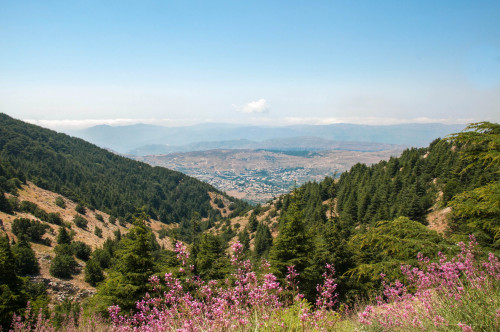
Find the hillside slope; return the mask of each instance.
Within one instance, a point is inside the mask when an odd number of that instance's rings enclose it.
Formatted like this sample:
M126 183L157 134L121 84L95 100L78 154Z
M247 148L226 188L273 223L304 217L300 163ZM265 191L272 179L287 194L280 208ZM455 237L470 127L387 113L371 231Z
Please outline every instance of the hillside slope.
M10 164L16 169L21 170L26 178L42 188L58 193L73 200L116 216L130 217L137 209L143 207L150 216L165 223L177 223L183 220L190 220L195 214L205 218L214 211L210 204L209 192L219 192L214 188L207 184L177 172L160 167L154 167L116 155L80 139L16 120L4 114L0 114L0 157L2 162ZM245 204L233 198L228 198L239 206L245 206Z

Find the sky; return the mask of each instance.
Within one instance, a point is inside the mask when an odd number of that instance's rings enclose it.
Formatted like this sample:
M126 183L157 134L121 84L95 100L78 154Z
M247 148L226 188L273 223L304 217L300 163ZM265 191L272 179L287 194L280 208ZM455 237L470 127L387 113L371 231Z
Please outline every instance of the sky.
M500 121L500 1L423 0L270 1L156 1L98 0L47 1L0 0L0 112L51 128L78 128L99 124L123 125L141 122L174 126L208 122L223 122L266 125L349 123L388 124L415 122L465 123L475 121Z

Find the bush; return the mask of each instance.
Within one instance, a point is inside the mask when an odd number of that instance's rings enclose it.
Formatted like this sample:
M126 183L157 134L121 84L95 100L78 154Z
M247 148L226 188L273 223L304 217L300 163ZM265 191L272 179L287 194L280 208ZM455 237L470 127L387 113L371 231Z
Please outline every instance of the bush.
M12 224L12 231L18 238L23 236L27 236L30 241L37 242L43 242L42 237L46 232L46 231L49 226L40 222L41 221L26 219L28 218L16 218Z
M102 249L97 249L93 251L92 256L92 260L98 263L102 269L104 269L110 267L111 261L111 257L110 253L106 250Z
M16 263L16 272L20 275L34 275L39 273L40 269L35 253L28 242L22 239L17 244L12 247L12 251L15 257Z
M100 238L102 238L102 229L96 226L94 232L94 234Z
M65 209L66 208L66 204L63 198L59 196L55 200L55 204L61 208Z
M76 241L71 244L73 251L76 257L85 261L87 261L90 257L92 251L90 246L80 241Z
M84 229L86 229L88 224L88 221L86 219L79 215L75 215L73 219L74 224L78 227Z
M86 265L85 270L85 281L89 283L91 285L95 287L98 283L104 280L104 275L102 270L100 266L97 262L93 260L89 260Z
M51 212L53 213L48 213L46 221L52 224L59 225L61 225L63 222L63 220L59 213L55 213Z
M71 238L71 237L66 230L66 228L64 227L60 227L59 232L57 238L57 243L60 244L70 244L72 239Z
M58 255L66 255L73 256L74 252L73 248L71 244L60 244L55 247L54 250L57 256Z
M112 216L109 216L109 220L108 218L109 223L115 225L116 223L116 217Z
M86 209L83 205L79 204L77 204L75 208L75 211L79 213L80 214L85 215L86 213Z
M71 275L74 273L77 266L77 263L73 257L69 255L63 255L65 254L60 255L58 254L52 261L49 270L50 274L55 277L60 278L71 278Z
M100 214L96 213L95 216L96 219L101 222L104 222L103 216Z
M8 202L10 205L13 211L20 211L19 200L16 196L12 196L8 198Z
M164 228L163 228L158 231L159 239L162 239L166 237L167 235L168 237L168 230Z

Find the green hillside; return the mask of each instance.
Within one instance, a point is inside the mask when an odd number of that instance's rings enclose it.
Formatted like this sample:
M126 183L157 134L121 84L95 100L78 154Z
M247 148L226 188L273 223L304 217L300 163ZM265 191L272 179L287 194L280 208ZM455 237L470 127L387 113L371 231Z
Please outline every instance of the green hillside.
M15 169L22 171L26 179L45 189L47 189L79 202L91 208L95 208L116 216L128 217L140 207L145 207L146 214L165 223L177 223L185 220L189 220L195 216L207 217L211 211L209 192L219 192L214 187L178 172L159 167L154 167L116 155L80 139L19 121L4 114L0 114L0 160L11 165ZM231 198L239 208L246 204Z

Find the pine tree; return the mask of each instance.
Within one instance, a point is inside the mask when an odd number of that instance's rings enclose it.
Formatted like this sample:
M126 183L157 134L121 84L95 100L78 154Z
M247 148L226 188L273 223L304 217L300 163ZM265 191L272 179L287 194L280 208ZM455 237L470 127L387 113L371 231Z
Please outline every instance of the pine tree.
M262 223L259 223L256 233L254 243L254 250L257 257L267 256L272 245L272 241L273 241L271 233L268 226Z
M16 272L20 275L34 275L39 273L40 269L35 253L31 247L26 237L22 236L19 240L17 244L12 247L12 251L15 257L16 261Z
M25 307L28 300L28 295L25 291L22 279L16 274L16 261L11 249L8 237L0 236L0 326L7 330L12 322L12 317L13 313L18 312Z
M255 213L253 211L249 219L248 225L250 233L254 233L256 230L258 225L258 221Z
M92 259L87 262L85 268L85 281L95 287L98 283L104 280L104 275L101 266L96 261Z
M286 275L287 266L294 266L297 272L302 273L310 264L310 260L312 256L313 243L311 238L305 228L303 220L303 214L298 205L297 198L293 196L293 200L289 206L287 212L283 217L281 230L272 247L270 253L270 257L271 263L277 275L282 278Z
M65 227L61 227L60 226L59 231L57 238L57 244L70 244L71 242L71 238L68 233Z

